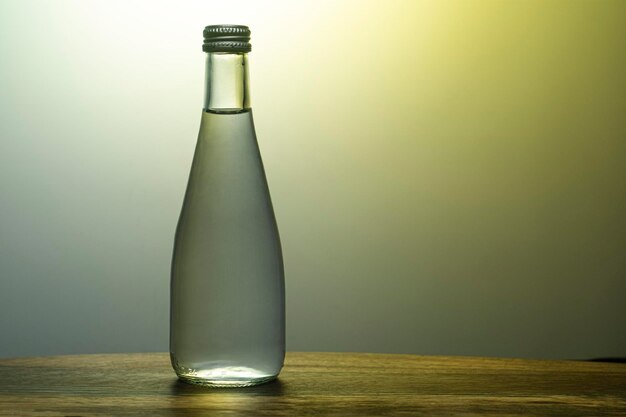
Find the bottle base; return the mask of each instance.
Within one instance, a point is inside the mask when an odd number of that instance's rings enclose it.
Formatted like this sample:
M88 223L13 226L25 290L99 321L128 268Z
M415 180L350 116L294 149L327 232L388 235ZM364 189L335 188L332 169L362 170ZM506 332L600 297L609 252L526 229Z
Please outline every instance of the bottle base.
M188 373L177 373L179 379L186 383L210 387L218 387L223 388L232 387L232 388L253 386L269 382L277 378L277 375L267 375L253 369L244 367L225 367L199 371L195 371Z

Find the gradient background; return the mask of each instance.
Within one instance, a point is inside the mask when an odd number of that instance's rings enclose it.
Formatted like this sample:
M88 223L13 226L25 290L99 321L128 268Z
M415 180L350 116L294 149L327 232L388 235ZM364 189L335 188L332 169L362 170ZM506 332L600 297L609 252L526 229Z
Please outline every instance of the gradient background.
M251 81L255 121L283 242L287 283L288 349L562 358L626 355L626 115L626 1L375 1L239 2L37 1L0 1L0 356L168 350L169 269L173 238L199 125L203 91L204 57L201 48L203 26L218 23L246 23L252 28Z

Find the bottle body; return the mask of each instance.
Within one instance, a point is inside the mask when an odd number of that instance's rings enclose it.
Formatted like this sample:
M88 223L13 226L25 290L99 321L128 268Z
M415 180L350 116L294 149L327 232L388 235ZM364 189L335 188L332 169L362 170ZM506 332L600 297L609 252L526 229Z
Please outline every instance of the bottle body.
M275 378L282 368L285 351L285 322L284 277L281 247L268 187L255 134L251 109L235 113L204 112L185 198L176 233L172 263L170 349L172 364L179 377L187 382L219 386L242 386L258 384Z

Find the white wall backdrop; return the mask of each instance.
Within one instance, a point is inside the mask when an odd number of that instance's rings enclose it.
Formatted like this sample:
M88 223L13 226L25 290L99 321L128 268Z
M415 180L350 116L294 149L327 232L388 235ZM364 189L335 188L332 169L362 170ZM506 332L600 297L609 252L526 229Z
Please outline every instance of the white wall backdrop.
M288 349L565 358L626 356L626 217L626 118L625 2L541 1L307 1L299 2L151 1L4 1L0 2L0 356L168 350L169 270L172 242L199 125L203 84L202 28L209 23L242 23L252 28L251 81L255 122L283 241L287 282Z

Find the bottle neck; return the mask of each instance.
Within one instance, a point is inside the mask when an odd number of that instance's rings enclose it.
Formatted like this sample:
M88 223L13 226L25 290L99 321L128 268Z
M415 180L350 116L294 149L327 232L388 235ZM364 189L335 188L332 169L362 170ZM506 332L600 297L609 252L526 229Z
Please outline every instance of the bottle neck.
M247 53L208 52L206 59L206 69L204 110L217 113L237 113L245 111L250 108L250 103L248 79L248 62Z

